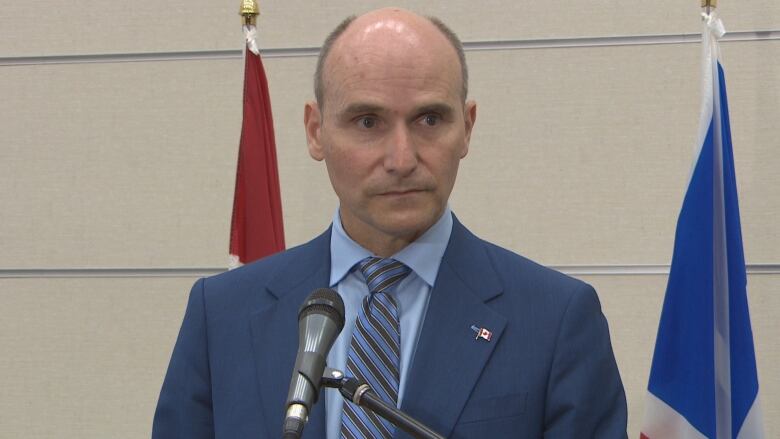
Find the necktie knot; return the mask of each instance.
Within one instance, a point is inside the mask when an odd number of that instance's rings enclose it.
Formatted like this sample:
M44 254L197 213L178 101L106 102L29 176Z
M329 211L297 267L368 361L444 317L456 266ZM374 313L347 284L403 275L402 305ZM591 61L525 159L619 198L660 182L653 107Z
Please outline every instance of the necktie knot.
M368 257L359 263L359 268L365 279L370 293L387 292L395 285L405 278L411 271L409 267L402 263L391 258Z

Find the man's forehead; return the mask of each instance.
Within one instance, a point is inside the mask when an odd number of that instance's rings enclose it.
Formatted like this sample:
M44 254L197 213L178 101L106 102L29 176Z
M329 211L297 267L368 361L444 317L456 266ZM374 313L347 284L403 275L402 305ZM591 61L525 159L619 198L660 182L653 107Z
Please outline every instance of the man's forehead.
M363 109L357 112L415 112L417 108L440 105L454 106L460 99L459 77L455 68L448 72L437 69L435 64L423 63L416 69L405 61L394 63L390 60L391 68L384 68L380 65L343 64L333 69L325 92L335 111L340 112L356 108Z

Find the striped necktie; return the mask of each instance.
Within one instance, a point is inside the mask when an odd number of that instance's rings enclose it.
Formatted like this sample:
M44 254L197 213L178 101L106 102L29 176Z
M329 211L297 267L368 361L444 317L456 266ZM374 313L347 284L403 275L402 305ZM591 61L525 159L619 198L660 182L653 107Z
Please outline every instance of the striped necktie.
M388 291L412 271L402 263L392 259L370 257L363 260L358 264L369 288L370 294L364 298L356 320L347 360L347 375L365 381L379 397L396 407L399 384L400 336L398 310L395 300ZM349 402L345 402L341 430L341 439L370 439L391 438L395 429L391 423L364 409Z

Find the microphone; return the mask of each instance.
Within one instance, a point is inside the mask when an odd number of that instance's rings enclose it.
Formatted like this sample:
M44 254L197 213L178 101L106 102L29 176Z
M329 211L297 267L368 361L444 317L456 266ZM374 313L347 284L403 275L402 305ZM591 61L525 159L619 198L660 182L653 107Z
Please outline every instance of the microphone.
M284 438L300 438L311 408L317 400L322 377L326 364L326 357L334 342L344 325L345 314L343 300L337 292L328 288L321 288L312 292L302 305L298 315L299 327L299 346L286 403L287 408L284 423Z

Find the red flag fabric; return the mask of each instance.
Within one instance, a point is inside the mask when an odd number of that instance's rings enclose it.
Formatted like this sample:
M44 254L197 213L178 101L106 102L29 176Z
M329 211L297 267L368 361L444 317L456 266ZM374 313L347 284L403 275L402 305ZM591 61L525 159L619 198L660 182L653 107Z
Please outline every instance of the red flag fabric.
M260 56L246 49L245 64L243 117L239 150L230 239L230 255L240 263L245 264L285 249L280 190L273 123L267 80Z

